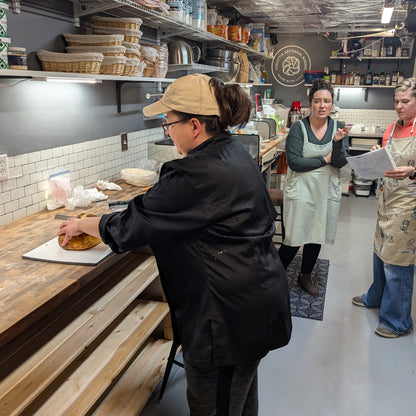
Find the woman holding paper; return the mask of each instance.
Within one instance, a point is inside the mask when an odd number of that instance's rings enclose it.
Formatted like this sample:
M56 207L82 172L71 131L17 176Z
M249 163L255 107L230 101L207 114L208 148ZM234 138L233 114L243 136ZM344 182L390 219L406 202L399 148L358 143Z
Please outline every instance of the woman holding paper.
M346 158L348 151L348 128L329 117L333 106L334 91L330 83L322 79L316 79L309 92L310 110L310 116L294 123L286 140L286 155L288 163L287 179L284 194L284 202L283 221L285 232L285 238L279 250L279 255L285 268L289 265L303 244L302 264L298 282L300 287L314 297L319 296L319 290L313 283L311 274L319 254L322 244L333 244L335 238L339 207L342 194L340 168L347 163Z
M373 283L365 294L353 298L352 303L361 307L380 308L379 317L379 326L375 329L375 333L385 338L395 338L410 332L413 327L411 312L414 272L414 266L416 258L416 184L414 180L416 176L416 79L411 78L404 81L395 89L395 109L399 117L397 121L390 124L384 133L382 145L390 152L398 168L385 171L380 187L377 224L374 243L373 266ZM372 150L380 149L380 146L374 146Z

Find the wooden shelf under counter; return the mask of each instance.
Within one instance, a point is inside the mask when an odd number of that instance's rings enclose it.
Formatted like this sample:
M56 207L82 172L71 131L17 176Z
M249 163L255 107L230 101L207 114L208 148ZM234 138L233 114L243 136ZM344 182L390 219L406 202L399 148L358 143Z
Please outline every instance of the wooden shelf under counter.
M164 297L154 256L148 251L113 254L97 266L82 266L50 263L21 259L22 254L50 239L55 235L61 221L54 218L57 213L76 216L79 212L60 209L53 211L42 211L1 227L0 242L1 292L2 314L0 321L0 415L84 415L88 414L111 415L137 415L143 408L163 376L173 337L170 322L169 309ZM135 196L138 188L122 183L123 191L105 191L112 200L125 200ZM101 214L112 212L102 203L83 211ZM131 397L131 387L135 385L135 396Z

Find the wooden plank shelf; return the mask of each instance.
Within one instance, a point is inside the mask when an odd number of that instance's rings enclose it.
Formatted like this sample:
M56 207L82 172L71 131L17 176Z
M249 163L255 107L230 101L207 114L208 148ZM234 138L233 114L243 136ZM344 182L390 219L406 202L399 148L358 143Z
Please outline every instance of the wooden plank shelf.
M117 281L108 288L108 284L91 289L98 299L86 306L86 302L91 302L91 293L87 290L81 298L68 308L64 308L54 322L49 322L43 330L37 332L24 343L19 343L20 352L0 359L0 368L5 375L9 362L21 362L16 369L6 376L0 383L0 415L20 415L23 410L39 402L39 397L44 395L68 370L81 361L85 351L92 351L106 333L117 331L117 326L127 322L133 328L131 316L126 322L125 312L134 308L132 313L137 322L134 339L122 344L125 350L128 346L129 355L134 354L140 346L168 314L168 305L160 300L164 299L161 293L155 295L159 287L151 288L158 276L158 271L154 257L133 255L139 263L118 282L117 277L127 270L127 260L106 277L108 281ZM33 353L26 353L27 359L21 357L28 345L38 343L39 339L48 341ZM154 301L136 300L137 296L145 291L152 294ZM107 383L114 378L114 374L107 374L107 378L103 376ZM102 357L109 355L107 351ZM59 327L59 331L53 327Z
M149 399L152 393L156 388L163 376L172 343L171 341L150 338L146 345L137 358L117 382L113 388L94 412L91 416L136 416L141 412Z
M82 356L73 364L78 366L69 376L39 408L32 415L37 416L76 416L86 415L91 408L99 401L106 391L119 376L127 368L149 336L153 333L157 326L168 313L167 303L150 301L138 300L131 311L103 341L91 352L87 348Z

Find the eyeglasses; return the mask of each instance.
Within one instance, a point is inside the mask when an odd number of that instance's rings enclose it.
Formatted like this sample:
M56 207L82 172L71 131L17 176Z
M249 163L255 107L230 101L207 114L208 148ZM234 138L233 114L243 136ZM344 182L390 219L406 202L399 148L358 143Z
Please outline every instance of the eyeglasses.
M170 126L172 125L186 121L190 120L187 118L185 118L183 119L169 123L167 123L163 121L162 120L161 125L165 133L167 133L169 129Z

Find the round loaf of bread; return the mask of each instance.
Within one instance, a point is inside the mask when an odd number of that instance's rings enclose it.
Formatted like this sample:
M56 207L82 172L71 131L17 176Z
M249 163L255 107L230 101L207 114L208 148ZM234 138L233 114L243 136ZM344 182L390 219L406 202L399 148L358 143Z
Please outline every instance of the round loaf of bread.
M101 243L102 240L93 236L83 233L76 236L72 236L65 247L62 248L69 250L85 250L93 247ZM96 217L96 215L82 213L76 218L92 217ZM61 247L64 239L66 235L58 235L58 242Z

